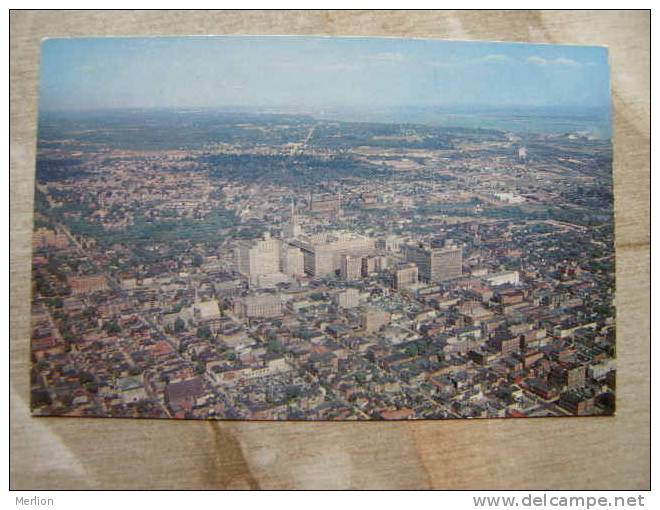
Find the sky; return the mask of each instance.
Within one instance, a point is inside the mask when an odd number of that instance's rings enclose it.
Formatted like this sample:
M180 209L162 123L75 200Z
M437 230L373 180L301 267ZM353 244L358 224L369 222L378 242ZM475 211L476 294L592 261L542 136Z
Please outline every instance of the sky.
M312 110L336 107L382 108L408 106L464 107L469 106L509 107L514 106L593 107L609 108L609 75L607 51L604 47L467 42L389 38L251 37L95 38L46 39L42 44L40 87L40 109L44 111L125 108L295 107Z

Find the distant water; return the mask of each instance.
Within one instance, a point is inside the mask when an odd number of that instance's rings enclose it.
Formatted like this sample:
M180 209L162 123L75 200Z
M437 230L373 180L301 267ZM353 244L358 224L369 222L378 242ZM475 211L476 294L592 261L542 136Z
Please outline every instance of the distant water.
M604 108L553 108L547 107L525 108L459 108L425 107L405 107L407 108L358 110L340 109L329 109L320 113L316 112L310 114L329 119L349 121L422 124L450 127L494 129L522 134L527 133L581 133L604 139L610 138L612 133L610 109Z

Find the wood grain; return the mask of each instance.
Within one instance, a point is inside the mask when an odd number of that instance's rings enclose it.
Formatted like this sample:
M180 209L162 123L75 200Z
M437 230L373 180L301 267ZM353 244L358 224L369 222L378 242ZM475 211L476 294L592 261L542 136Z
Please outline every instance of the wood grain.
M650 13L643 11L485 11L219 11L211 12L133 11L12 11L10 15L10 167L10 279L11 487L15 489L58 488L426 488L649 489L650 481ZM40 38L56 36L189 35L197 34L300 34L401 36L460 39L609 45L614 113L614 154L617 264L618 363L617 416L609 418L528 419L385 423L292 423L198 422L113 419L30 418L29 413L29 293L39 48Z

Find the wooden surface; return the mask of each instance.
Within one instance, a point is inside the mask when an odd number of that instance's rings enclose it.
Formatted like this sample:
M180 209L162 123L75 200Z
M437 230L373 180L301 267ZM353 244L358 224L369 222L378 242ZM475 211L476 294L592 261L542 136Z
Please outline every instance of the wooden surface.
M650 146L650 15L646 12L451 12L317 11L295 12L14 12L10 13L11 131L10 376L11 390L11 488L484 488L642 489L650 487ZM263 423L29 417L29 342L30 236L32 221L39 42L45 36L120 35L190 35L194 34L290 34L375 35L609 45L612 70L617 269L618 359L617 417L477 420L380 423Z

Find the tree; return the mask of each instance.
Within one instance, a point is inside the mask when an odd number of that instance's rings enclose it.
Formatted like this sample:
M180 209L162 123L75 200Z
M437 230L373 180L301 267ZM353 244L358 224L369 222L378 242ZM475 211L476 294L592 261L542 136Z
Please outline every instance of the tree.
M85 319L89 319L93 318L96 315L97 311L95 307L88 307L83 311L82 315Z
M95 378L94 377L91 373L82 371L84 372L79 372L79 380L82 385L95 382Z
M105 323L103 327L103 328L107 333L111 335L115 335L121 332L121 328L115 320Z
M409 346L405 349L405 352L408 356L413 357L418 356L419 352L419 349L417 345L414 344Z
M212 333L209 327L207 326L202 326L197 329L197 336L202 339L208 340L212 337Z
M280 354L284 349L282 345L277 338L270 338L267 343L267 348L268 352L276 354Z
M184 331L186 326L185 322L182 318L178 317L175 322L174 325L174 332L176 333L180 333Z
M50 305L55 308L60 308L63 306L63 302L62 298L58 296L58 297L51 298L49 302Z

